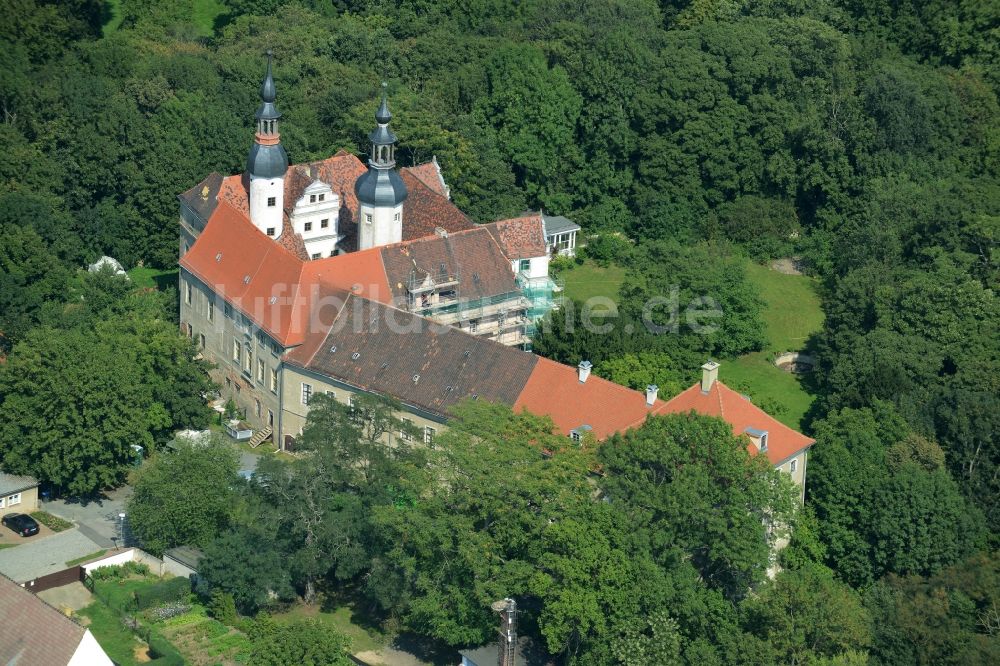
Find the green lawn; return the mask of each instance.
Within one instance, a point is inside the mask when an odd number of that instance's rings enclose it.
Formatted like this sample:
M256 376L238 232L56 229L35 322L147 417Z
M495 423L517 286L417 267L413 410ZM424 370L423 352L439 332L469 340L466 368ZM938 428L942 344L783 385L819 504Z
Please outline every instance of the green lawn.
M102 33L105 37L114 33L120 25L122 20L121 7L121 0L106 0L103 10L103 20Z
M192 16L194 23L198 26L201 36L208 37L213 35L215 30L215 21L221 15L227 12L227 8L221 0L194 0L194 10Z
M582 264L575 265L570 269L561 271L557 276L565 282L565 296L572 299L583 301L596 296L604 296L617 300L618 291L625 278L626 269L616 265L611 265L606 268L601 267L590 261L586 261Z
M120 615L99 600L80 610L77 614L91 619L88 627L99 644L114 662L122 666L136 666L140 663L136 659L135 651L141 644L131 631L124 627Z
M95 559L103 555L108 551L104 550L100 550L93 553L77 558L67 561L65 564L67 568L86 562L90 560Z
M134 284L140 288L156 288L162 290L169 286L177 286L178 269L165 270L147 267L137 267L127 272L127 273Z
M749 261L746 269L748 278L758 289L766 305L763 317L768 330L769 350L779 352L799 350L803 347L808 337L822 328L823 318L815 279L805 276L786 275Z
M199 36L206 37L213 36L215 29L215 22L218 17L226 12L227 8L222 0L194 0L193 5L192 21L197 26ZM122 21L121 0L106 0L103 12L104 23L102 29L102 33L105 37L110 35L118 29Z
M746 355L737 359L723 362L720 371L720 379L732 387L747 391L755 403L789 426L800 429L802 419L815 397L806 391L800 378L777 368L770 360L774 352L794 351L802 349L809 336L821 328L823 316L814 278L783 274L749 261L747 268L748 279L757 286L766 305L762 315L768 332L768 344L765 351Z
M385 639L380 635L371 632L357 623L353 619L354 611L349 607L343 606L331 611L322 610L318 605L298 605L287 611L273 616L278 622L306 618L312 618L348 637L352 643L350 649L352 653L367 651L377 651L385 646Z

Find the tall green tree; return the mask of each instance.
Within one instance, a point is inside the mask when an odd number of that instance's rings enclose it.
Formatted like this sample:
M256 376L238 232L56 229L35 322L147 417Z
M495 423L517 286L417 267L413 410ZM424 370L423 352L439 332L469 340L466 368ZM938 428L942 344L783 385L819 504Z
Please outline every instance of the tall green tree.
M238 455L223 442L217 441L206 445L179 439L174 450L158 453L138 471L133 481L134 491L127 506L131 526L145 548L156 555L171 547L185 545L204 547L221 532L228 529L232 516L237 477Z

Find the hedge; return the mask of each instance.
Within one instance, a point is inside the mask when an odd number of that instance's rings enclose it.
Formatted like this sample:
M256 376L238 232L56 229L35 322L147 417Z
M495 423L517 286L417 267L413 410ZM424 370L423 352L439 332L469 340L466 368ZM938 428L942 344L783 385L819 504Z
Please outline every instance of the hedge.
M136 610L144 610L151 607L181 599L190 592L191 588L190 582L187 578L175 577L160 582L145 588L135 591Z

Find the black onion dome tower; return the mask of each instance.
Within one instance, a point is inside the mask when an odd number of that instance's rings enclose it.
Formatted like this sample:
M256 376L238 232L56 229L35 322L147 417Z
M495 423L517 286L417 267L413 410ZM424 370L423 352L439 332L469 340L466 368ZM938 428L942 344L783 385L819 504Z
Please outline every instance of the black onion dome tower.
M384 81L381 104L375 114L377 126L369 135L371 146L367 172L356 180L355 192L359 201L359 249L401 241L402 217L402 205L408 194L406 186L395 168L395 146L397 139L389 126L392 117L388 105Z

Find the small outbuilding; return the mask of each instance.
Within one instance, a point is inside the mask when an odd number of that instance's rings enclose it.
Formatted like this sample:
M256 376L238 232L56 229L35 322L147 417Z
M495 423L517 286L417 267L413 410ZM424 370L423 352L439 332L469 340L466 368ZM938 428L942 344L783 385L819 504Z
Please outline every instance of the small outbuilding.
M38 491L39 481L33 477L8 474L0 471L0 516L10 513L30 513L38 508Z
M253 435L253 431L252 426L244 421L238 420L233 420L225 423L225 427L227 434L238 441L243 441L250 440Z

